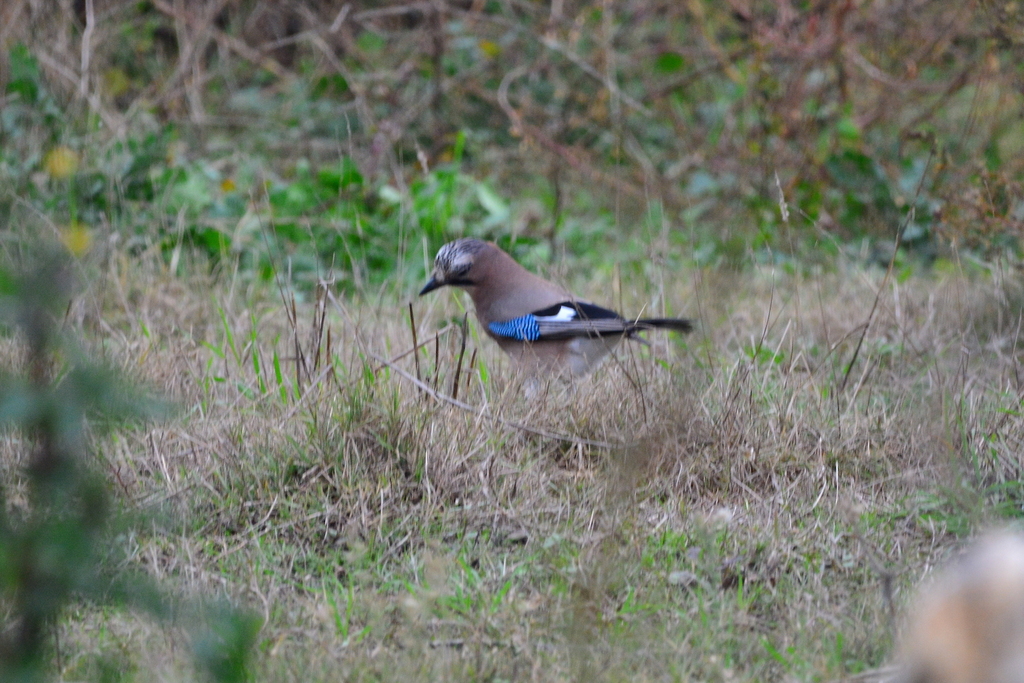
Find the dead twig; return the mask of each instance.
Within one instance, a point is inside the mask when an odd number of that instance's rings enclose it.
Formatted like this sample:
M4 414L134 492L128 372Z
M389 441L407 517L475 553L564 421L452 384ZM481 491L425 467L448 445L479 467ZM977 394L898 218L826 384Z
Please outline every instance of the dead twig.
M597 170L599 165L583 157L581 152L573 148L560 144L539 128L525 122L522 116L509 102L508 91L511 82L527 74L529 68L522 66L509 71L502 80L498 88L497 97L498 104L512 123L515 133L533 141L564 160L575 170L604 185L609 186L632 197L646 199L647 195L642 188L607 173Z
M452 384L452 396L453 400L457 400L460 379L466 346L467 330L467 324L468 314L465 314L460 327L461 331L460 344L460 349L457 362L455 375Z
M409 321L412 337L414 350L419 348L417 337L417 333L413 306L411 300L408 305ZM422 375L421 374L420 362L418 353L414 353L414 365L417 379L421 380Z
M187 13L179 12L164 0L153 0L153 6L159 11L170 17L196 28L210 32L217 41L239 56L265 69L281 79L292 73L270 56L264 54L240 40L215 27L210 23L195 18Z
M892 253L882 282L878 288L869 314L850 361L847 366L837 394L843 394L851 372L859 356L865 338L873 320L879 304L882 292L886 287L892 275L902 236L906 227L915 215L912 208L898 227L894 240ZM935 153L934 147L929 155L923 172L916 188L914 196L915 203L921 192Z
M617 444L593 440L566 434L562 434L540 429L502 418L486 411L443 394L435 390L425 383L417 379L409 373L390 362L371 353L367 354L375 361L389 368L401 377L416 386L436 400L449 404L465 411L473 413L482 418L493 421L508 427L546 438L575 444L607 449L627 448L631 445L627 443Z
M92 49L92 38L95 28L94 0L85 0L86 26L81 39L81 60L79 90L79 96L83 99L87 99L89 92L89 70L91 61Z

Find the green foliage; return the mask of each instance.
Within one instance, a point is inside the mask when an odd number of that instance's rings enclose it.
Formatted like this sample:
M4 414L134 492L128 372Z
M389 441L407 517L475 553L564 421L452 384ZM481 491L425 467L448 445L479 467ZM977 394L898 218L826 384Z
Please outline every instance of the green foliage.
M906 7L807 7L785 20L768 4L741 14L704 1L687 7L664 1L649 9L578 4L551 27L543 14L488 2L465 17L405 15L395 26L362 17L345 45L307 43L299 33L276 71L224 53L215 60L200 49L181 51L172 21L145 2L105 17L111 47L94 56L101 105L135 117L109 144L97 144L97 112L81 117L50 93L65 87L44 78L29 34L6 54L8 99L0 116L0 210L26 198L59 225L111 226L141 246L157 243L175 265L185 249L252 278L290 277L301 290L330 275L348 292L399 278L405 288L422 274L423 255L446 239L469 233L581 256L587 265L607 265L609 251L647 257L634 243L662 236L659 252L679 263L739 265L788 258L828 265L845 243L850 254L887 264L896 235L909 258L930 261L952 240L988 254L1017 254L1022 200L1017 127L996 104L1018 75L1003 51L976 41L996 15L952 27L935 8L905 16ZM214 21L238 41L253 40L265 2L234 6ZM148 84L178 78L184 65L208 76L198 88L167 88L150 108ZM77 155L79 169L60 179L45 161L57 145ZM964 45L963 53L921 56L917 44ZM280 9L297 27L323 9L302 2L304 10ZM791 35L803 35L823 58L808 61ZM894 96L884 78L900 79L905 68L905 97ZM980 67L994 92L970 90ZM616 66L606 79L592 66L608 59ZM635 13L660 17L658 22L626 20ZM217 120L246 122L244 134ZM184 113L208 120L196 131ZM991 112L992 125L967 126ZM441 52L424 55L424 36ZM325 63L316 56L329 47L335 56ZM865 55L854 67L844 61L852 54ZM615 41L597 39L612 29Z
M8 94L17 96L26 103L34 103L38 100L40 93L40 79L38 63L24 44L18 44L11 48L9 59L10 76L5 90Z
M496 238L507 233L511 217L510 204L489 186L460 170L464 136L457 137L453 160L412 178L405 189L368 183L351 157L315 164L300 158L280 174L261 171L264 160L244 152L196 158L183 154L177 127L167 126L146 134L117 141L94 156L74 151L68 144L54 145L69 121L62 113L47 118L28 102L20 115L12 114L0 133L8 152L0 152L0 172L11 181L8 193L0 193L0 204L13 211L16 201L30 201L40 212L65 225L91 227L113 222L145 244L156 243L169 259L183 247L203 254L214 263L236 263L249 276L270 280L289 274L293 285L306 290L333 272L340 287L349 290L385 282L398 270L409 268L409 284L423 278L423 243L431 250L455 236L471 234ZM24 67L26 84L11 83L17 91L41 92L38 71ZM21 150L39 147L32 163L20 163ZM64 166L54 167L54 149Z
M6 338L19 340L23 359L16 367L0 369L0 429L18 431L25 444L23 481L7 481L0 489L0 599L5 619L0 640L0 679L26 683L48 679L52 671L50 636L70 605L84 603L128 606L167 621L184 605L164 595L145 574L121 568L112 528L111 496L89 453L88 425L110 428L119 422L155 416L162 412L158 403L140 395L118 379L113 371L91 362L58 325L74 281L68 261L54 251L34 254L29 243L24 245L21 260L0 262L0 329ZM221 608L214 619L207 619L209 634L195 639L197 661L216 681L245 681L248 655L260 623L233 609ZM14 504L6 494L20 485L28 486L27 502Z

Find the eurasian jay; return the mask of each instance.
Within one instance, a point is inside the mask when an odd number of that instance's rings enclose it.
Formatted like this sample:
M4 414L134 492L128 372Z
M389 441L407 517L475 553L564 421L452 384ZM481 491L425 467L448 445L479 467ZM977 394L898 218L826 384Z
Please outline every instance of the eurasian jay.
M559 286L529 272L493 243L471 238L463 238L443 245L436 255L432 276L420 292L420 296L444 286L455 286L465 289L473 300L476 317L486 333L510 356L516 365L533 375L544 372L575 376L585 375L625 337L642 341L637 332L659 327L687 333L692 330L691 320L666 318L626 319L615 312L575 298Z

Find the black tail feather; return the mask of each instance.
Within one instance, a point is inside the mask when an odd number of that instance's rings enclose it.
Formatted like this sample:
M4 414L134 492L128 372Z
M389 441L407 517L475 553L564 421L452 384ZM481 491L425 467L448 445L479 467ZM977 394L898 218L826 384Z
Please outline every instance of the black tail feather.
M693 330L693 321L686 319L660 318L633 320L624 319L616 314L614 317L561 321L537 320L539 336L535 341L549 341L585 337L596 338L600 337L624 335L637 340L636 333L659 328L685 333Z
M636 320L634 324L636 330L650 329L654 328L667 329L682 333L690 333L693 329L693 321L686 319L664 318L651 318Z

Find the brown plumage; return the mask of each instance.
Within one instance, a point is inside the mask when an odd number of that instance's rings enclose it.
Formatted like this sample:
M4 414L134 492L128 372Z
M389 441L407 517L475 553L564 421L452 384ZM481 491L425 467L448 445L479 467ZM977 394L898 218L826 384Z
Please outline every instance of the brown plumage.
M476 239L466 238L445 244L438 252L431 278L421 291L422 295L444 286L455 286L466 290L473 300L476 316L486 334L496 341L518 366L531 374L550 372L579 376L587 373L625 337L634 338L638 331L659 328L688 332L693 328L690 320L657 318L634 320L626 319L614 312L575 298L564 289L528 271L495 244Z
M986 537L969 550L931 585L923 591L902 646L903 669L898 683L1024 683L1024 537L1003 531Z

